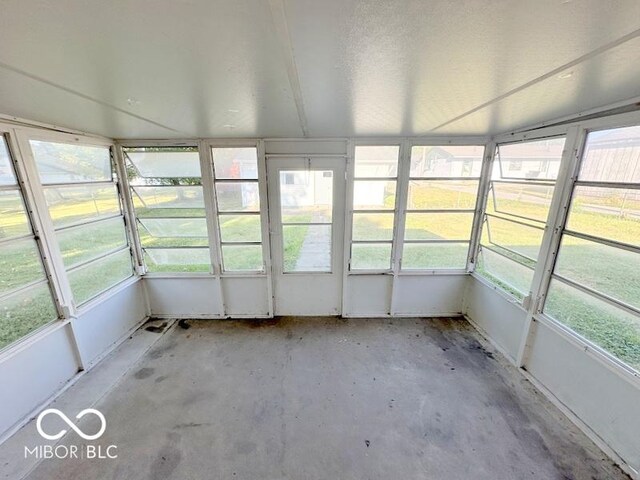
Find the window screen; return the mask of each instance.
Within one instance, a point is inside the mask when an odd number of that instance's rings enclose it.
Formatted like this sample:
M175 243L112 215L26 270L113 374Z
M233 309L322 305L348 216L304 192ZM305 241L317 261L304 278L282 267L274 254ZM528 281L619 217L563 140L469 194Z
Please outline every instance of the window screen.
M484 150L484 146L412 146L411 159L405 222L404 241L401 268L405 270L446 269L466 269L467 258Z
M185 273L192 272L210 272L211 265L199 155L197 147L137 147L124 149L128 177L136 215L137 227L146 267L149 272Z
M589 132L577 180L574 186L570 207L543 312L558 320L636 369L640 370L640 126L609 130Z
M94 146L31 140L30 144L43 188L46 201L76 305L80 305L112 287L133 274L130 251L118 195L117 184L113 171L110 148L105 146Z
M535 268L559 169L565 142L564 136L546 139L501 145L497 146L493 172L488 196L476 271L509 293L520 299L529 294Z
M40 254L26 209L23 197L15 174L5 138L0 135L0 349L1 349L58 317L57 312L53 302L49 284L46 278Z
M395 217L399 146L356 146L355 153L353 200L352 238L350 264L350 270L390 270Z
M260 272L264 270L260 208L260 188L258 180L258 162L257 149L253 147L243 147L223 148L213 147L212 151L217 209L222 257L223 270L227 272Z

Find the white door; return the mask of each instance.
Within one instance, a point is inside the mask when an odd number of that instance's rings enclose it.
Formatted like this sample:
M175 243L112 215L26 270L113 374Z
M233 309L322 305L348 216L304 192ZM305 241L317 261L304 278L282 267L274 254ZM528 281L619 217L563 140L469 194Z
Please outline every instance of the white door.
M341 315L342 282L343 276L345 169L345 157L301 157L271 157L267 159L268 188L274 305L275 315Z

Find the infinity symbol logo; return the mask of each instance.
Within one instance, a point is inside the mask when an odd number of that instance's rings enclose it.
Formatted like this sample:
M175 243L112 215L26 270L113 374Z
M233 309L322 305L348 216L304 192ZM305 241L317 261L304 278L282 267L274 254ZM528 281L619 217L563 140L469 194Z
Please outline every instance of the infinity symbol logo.
M66 434L68 430L64 429L54 435L49 435L42 430L42 419L49 414L55 414L59 417L72 429L81 437L86 440L94 440L102 436L106 428L106 420L103 414L98 410L89 408L81 411L76 415L76 419L80 419L86 415L91 413L96 415L101 421L101 427L97 433L93 435L88 435L83 432L63 413L57 409L51 408L45 410L38 415L36 426L39 433L43 438L50 440L57 440Z

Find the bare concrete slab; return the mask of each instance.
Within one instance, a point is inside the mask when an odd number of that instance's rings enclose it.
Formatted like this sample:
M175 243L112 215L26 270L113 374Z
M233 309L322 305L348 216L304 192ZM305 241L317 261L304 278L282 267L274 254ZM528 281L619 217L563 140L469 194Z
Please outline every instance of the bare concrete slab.
M349 320L318 318L283 318L270 321L189 321L170 329L96 406L107 418L107 430L97 443L117 445L118 459L44 460L27 478L31 479L388 479L620 479L627 478L610 460L497 353L492 351L466 321L453 319ZM84 443L74 432L63 438L62 444Z

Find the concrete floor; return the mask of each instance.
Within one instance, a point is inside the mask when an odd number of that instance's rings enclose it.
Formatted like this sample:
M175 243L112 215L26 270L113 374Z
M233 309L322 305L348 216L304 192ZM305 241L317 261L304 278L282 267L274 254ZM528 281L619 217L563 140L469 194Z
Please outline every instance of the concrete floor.
M488 346L466 321L448 319L356 320L283 318L271 321L188 321L156 334L161 338L96 406L107 418L107 430L98 443L118 445L118 460L44 460L31 472L28 480L47 479L406 479L619 479L628 478L512 367ZM63 444L77 443L79 438L72 433L63 438Z

